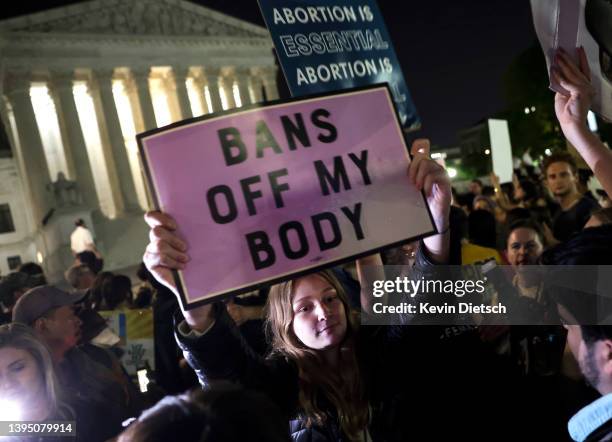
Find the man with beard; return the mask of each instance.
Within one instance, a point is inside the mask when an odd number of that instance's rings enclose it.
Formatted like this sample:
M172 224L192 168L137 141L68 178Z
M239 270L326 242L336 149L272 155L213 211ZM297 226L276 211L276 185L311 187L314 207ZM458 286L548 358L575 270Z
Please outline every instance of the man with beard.
M559 241L564 241L582 229L590 217L592 211L598 207L597 203L592 199L581 195L577 189L578 176L576 163L569 153L556 153L546 158L543 165L543 171L547 185L560 207L553 216L553 235Z
M612 327L612 307L608 293L609 285L606 278L609 273L608 267L611 262L609 250L612 242L612 226L604 225L586 230L567 243L545 252L543 259L544 263L557 265L550 279L551 293L555 300L559 316L567 332L567 345L576 360L585 379L602 397L582 403L583 408L568 421L568 429L573 440L581 442L607 441L612 440ZM586 399L575 392L572 397L576 399L576 405Z
M50 351L65 401L75 410L77 419L77 441L98 442L105 441L117 435L122 429L122 421L138 415L146 405L143 398L132 383L117 358L111 351L89 344L80 344L82 323L75 311L77 304L83 301L84 293L70 294L53 286L46 285L33 288L20 297L13 310L13 321L28 325L32 328L39 339L46 344Z
M612 436L612 326L602 325L598 326L576 325L576 321L564 307L559 306L560 314L572 324L566 325L567 333L567 341L572 353L578 362L582 373L588 383L601 393L602 397L583 408L571 418L568 424L568 429L573 439L580 442L608 441Z

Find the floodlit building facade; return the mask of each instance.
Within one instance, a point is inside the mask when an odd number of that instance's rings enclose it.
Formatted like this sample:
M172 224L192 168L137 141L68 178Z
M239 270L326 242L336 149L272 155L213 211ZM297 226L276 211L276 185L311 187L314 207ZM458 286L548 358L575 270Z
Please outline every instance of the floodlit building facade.
M137 133L203 114L278 98L272 42L266 29L183 0L93 0L0 22L0 60L1 116L11 153L0 158L0 274L6 274L23 262L33 261L41 263L51 281L58 281L73 260L68 241L75 218L83 218L95 235L97 244L104 256L106 270L118 269L138 264L148 240L142 212L152 207L135 139Z

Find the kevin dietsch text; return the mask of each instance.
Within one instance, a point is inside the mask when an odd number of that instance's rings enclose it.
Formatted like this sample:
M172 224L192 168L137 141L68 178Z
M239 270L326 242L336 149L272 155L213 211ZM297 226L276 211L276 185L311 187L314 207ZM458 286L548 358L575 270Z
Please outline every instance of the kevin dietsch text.
M491 305L462 302L455 304L432 305L432 303L422 302L417 304L402 303L398 305L387 306L382 303L375 303L373 306L373 312L376 314L507 314L507 309L503 304Z
M395 296L399 294L407 295L412 299L418 294L424 295L429 294L454 294L458 299L466 295L476 294L481 295L485 290L485 280L439 280L411 279L407 277L398 277L393 280L377 280L373 282L372 294L376 299L385 296ZM375 314L507 314L507 309L503 304L491 305L480 303L469 302L445 303L441 304L420 301L415 303L403 302L399 304L388 305L384 302L374 303L372 309Z

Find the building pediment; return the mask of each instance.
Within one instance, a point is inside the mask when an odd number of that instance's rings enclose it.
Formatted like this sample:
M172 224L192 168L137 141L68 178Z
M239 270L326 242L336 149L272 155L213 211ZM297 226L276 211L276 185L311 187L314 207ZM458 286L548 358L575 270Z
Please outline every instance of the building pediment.
M221 37L268 38L269 34L266 29L189 2L184 0L94 0L75 4L0 22L0 33L46 33L66 35L96 34L100 35L151 36Z

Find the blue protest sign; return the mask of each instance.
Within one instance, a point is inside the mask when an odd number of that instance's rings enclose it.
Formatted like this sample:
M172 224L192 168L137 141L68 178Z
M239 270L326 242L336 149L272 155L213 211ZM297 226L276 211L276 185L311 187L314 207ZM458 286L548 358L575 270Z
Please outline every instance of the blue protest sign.
M281 65L291 93L295 96L326 92L385 82L389 83L402 125L406 129L415 129L420 126L420 122L381 14L375 0L362 0L358 2L351 0L258 0L263 16L272 36Z

